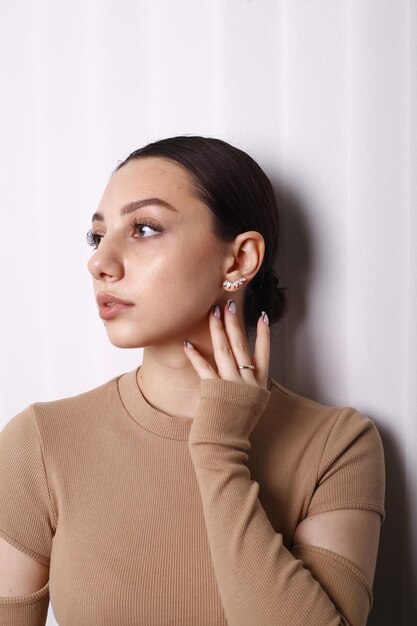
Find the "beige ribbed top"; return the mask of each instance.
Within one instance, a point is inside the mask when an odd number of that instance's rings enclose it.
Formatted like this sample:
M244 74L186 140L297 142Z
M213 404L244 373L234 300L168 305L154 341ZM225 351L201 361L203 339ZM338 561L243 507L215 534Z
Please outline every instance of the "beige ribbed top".
M166 415L150 405L141 393L134 370L76 397L32 405L9 421L0 434L0 536L50 568L50 582L37 592L21 597L0 598L0 625L5 626L44 626L49 600L59 626L319 626L342 624L364 625L373 599L362 574L352 563L327 550L291 544L295 528L304 517L335 509L353 508L377 511L384 518L384 458L380 437L373 422L353 409L328 408L292 393L270 378L267 389L219 379L201 381L201 402L194 420Z

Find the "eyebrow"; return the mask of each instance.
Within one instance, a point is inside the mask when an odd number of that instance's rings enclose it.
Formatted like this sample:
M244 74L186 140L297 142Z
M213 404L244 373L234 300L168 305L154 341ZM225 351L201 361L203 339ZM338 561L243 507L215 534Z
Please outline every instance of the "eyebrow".
M156 205L178 212L172 205L165 201L159 198L155 197L153 198L145 198L147 199L133 201L127 204L120 209L120 215L123 216L127 215L137 210L149 205ZM100 213L95 212L92 217L92 221L100 221L104 222L104 216Z

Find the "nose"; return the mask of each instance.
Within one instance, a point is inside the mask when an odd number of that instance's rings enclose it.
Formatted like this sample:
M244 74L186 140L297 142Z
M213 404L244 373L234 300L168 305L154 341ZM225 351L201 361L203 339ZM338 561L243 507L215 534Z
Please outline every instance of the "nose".
M109 242L104 243L104 237L98 247L87 263L87 267L92 276L97 280L103 280L115 282L123 276L123 264L116 248Z

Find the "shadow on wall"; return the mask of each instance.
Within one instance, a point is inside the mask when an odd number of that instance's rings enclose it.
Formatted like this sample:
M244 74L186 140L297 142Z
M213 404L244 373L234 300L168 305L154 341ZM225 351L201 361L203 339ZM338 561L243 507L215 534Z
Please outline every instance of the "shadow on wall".
M402 454L395 438L395 434L380 425L377 418L369 415L376 423L383 442L386 467L386 516L381 529L381 535L377 566L373 590L374 600L373 608L369 617L368 626L413 626L416 622L408 617L404 610L404 590L417 589L417 583L415 565L406 562L415 529L411 528L410 519L410 513L406 496L406 480ZM405 584L404 574L407 569L412 578ZM413 600L411 596L405 601L410 605Z
M281 230L280 252L274 267L279 278L279 284L286 289L287 303L287 309L283 319L271 329L272 348L271 353L271 376L285 385L287 384L287 373L297 371L296 355L297 331L302 325L307 313L307 297L313 270L313 252L305 216L306 212L301 201L294 192L283 186L275 179L271 179L280 214ZM316 371L313 347L314 343L310 341L311 345L305 346L303 352L309 354L310 366L307 372L307 381L304 371L303 376L303 386L308 389L311 397L317 397L316 391L320 389L315 375Z
M415 623L410 615L415 615L415 600L412 591L417 589L417 564L405 563L413 538L409 510L406 499L405 467L395 433L381 426L377 416L368 415L376 424L383 442L386 467L386 517L382 526L379 553L373 591L373 605L367 626L410 626ZM297 372L296 355L297 335L307 314L307 295L314 267L314 251L306 217L306 209L293 191L280 185L279 181L273 180L273 186L280 210L282 229L281 250L275 266L280 282L280 286L287 287L288 307L284 319L271 328L271 349L270 376L284 385L291 387L286 381L286 372L291 372L292 380L296 380ZM307 345L303 353L309 355L309 363L303 367L301 384L310 398L325 397L326 393L317 374L316 360L314 356L314 341L307 338ZM408 584L404 585L404 571L408 572ZM404 598L404 589L408 590L409 597ZM403 609L408 605L408 610Z

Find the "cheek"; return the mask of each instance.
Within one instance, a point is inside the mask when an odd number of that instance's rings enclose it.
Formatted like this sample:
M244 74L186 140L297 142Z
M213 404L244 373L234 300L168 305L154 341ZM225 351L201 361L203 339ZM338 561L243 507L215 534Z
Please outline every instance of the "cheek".
M159 255L153 262L148 272L142 273L143 279L154 285L163 297L163 293L174 291L181 292L188 291L193 292L203 290L213 291L218 289L222 282L221 264L216 251L212 246L208 247L207 242L201 241L190 246L186 241L172 254Z
M190 297L194 296L210 301L214 298L218 297L219 289L221 289L222 282L221 265L215 257L213 253L209 254L203 250L197 250L195 254L182 260L181 267L174 279L176 287L179 291L189 293Z

